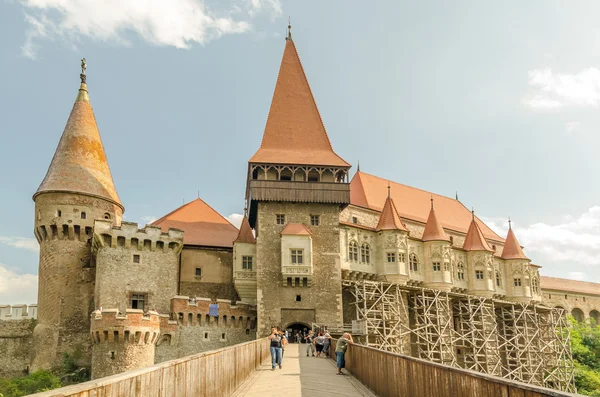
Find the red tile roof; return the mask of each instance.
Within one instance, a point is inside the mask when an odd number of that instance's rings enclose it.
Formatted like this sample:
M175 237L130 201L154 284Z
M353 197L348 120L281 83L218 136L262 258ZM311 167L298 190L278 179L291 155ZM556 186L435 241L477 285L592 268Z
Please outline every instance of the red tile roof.
M464 242L463 249L467 251L484 251L495 252L489 245L484 237L482 232L478 224L475 220L473 215L471 223Z
M529 259L525 255L520 245L519 244L515 235L510 227L505 241L502 253L501 258L506 259Z
M303 224L299 223L288 223L283 230L282 229L281 235L310 235L312 234Z
M82 83L72 110L51 163L44 179L33 197L45 192L52 192L59 191L80 193L103 198L123 208L115 187L97 125L93 110L90 103L86 84Z
M254 236L248 220L246 215L244 217L240 227L238 236L234 242L239 243L256 243L256 240Z
M386 200L378 222L376 227L376 231L389 230L400 230L408 232L408 230L402 221L399 215L394 202L390 195Z
M199 198L180 207L151 224L159 227L165 232L170 228L176 228L184 231L184 245L190 245L220 247L233 247L233 241L238 237L238 229L202 200Z
M432 206L426 223L422 237L422 241L449 241L449 238L443 229L443 228L437 218L436 213L433 206L433 198L432 201Z
M391 193L398 203L399 214L402 219L426 223L430 209L430 197L435 198L436 215L441 225L446 229L466 233L471 222L472 214L460 201L391 181ZM377 211L382 211L386 198L386 191L388 180L362 172L357 172L350 183L351 204ZM502 243L504 240L480 220L475 217L477 223L486 238Z
M350 165L334 152L321 118L293 41L287 40L271 105L261 145L259 149L248 162L255 163L265 163L311 165L324 165L346 167Z
M579 281L552 277L540 276L540 287L545 290L552 290L587 294L594 295L600 295L600 284L591 282Z

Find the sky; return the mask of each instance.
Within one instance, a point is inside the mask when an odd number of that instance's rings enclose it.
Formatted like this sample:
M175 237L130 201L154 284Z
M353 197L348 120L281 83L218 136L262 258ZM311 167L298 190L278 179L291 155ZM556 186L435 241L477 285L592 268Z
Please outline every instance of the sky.
M236 223L243 209L247 162L260 144L281 59L289 16L293 37L334 149L356 169L392 180L452 197L456 195L503 237L511 217L517 238L544 275L600 282L600 133L600 31L598 2L534 1L390 1L178 0L0 0L0 222L0 304L36 302L39 246L33 237L34 204L31 198L45 175L77 94L81 57L87 58L88 89L118 193L125 207L125 220L144 225L198 196Z

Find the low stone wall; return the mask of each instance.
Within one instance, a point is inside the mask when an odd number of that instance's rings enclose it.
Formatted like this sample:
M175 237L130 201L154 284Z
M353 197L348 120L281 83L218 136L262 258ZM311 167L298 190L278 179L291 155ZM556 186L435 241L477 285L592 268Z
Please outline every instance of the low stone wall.
M151 367L131 371L96 380L32 395L38 397L78 397L101 396L137 397L190 397L194 396L213 397L223 397L230 396L260 365L270 355L268 340L265 338L258 340L158 364Z
M26 371L30 364L33 350L33 330L36 320L30 319L28 320L20 320L0 321L0 378L22 375Z
M456 368L368 347L355 344L349 345L346 355L346 368L354 377L381 397L427 397L434 396L439 397L470 396L488 397L507 396L556 397L576 397L577 395L509 380L469 370ZM335 352L335 341L332 341L331 351Z

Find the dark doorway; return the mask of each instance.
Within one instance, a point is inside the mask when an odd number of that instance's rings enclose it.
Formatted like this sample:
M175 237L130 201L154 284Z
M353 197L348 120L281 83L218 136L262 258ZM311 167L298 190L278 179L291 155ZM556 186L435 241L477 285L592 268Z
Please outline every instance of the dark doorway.
M307 325L300 323L293 323L295 324L290 324L286 329L288 332L289 338L289 342L292 343L297 343L298 339L296 335L297 335L298 332L300 336L300 342L304 344L304 337L308 332L309 328Z

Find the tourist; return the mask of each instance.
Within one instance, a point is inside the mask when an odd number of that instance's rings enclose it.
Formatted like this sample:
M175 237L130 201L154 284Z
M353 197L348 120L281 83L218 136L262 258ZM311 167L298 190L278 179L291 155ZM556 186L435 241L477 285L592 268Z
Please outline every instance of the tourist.
M325 341L325 339L323 333L324 332L319 332L317 336L317 338L315 338L316 356L318 358L320 358L322 353Z
M329 352L330 345L332 337L330 335L327 330L325 330L324 339L325 337L324 341L323 352L324 352L326 357L328 358L330 357Z
M284 334L280 327L277 327L277 330L279 334L283 337L282 342L282 347L281 345L282 353L282 360L284 355L285 349L286 344L287 346L288 338L287 330Z
M309 354L312 354L313 358L315 356L314 352L313 337L313 332L311 329L304 338L305 340L306 345L307 343L306 354L308 358Z
M354 343L352 337L349 333L344 333L342 337L337 342L335 352L336 352L337 366L337 375L344 375L341 369L345 368L345 354L347 349L347 345Z
M296 339L296 343L300 344L301 342L302 337L300 331L296 331L296 336L295 334Z
M282 366L282 349L284 336L279 332L276 327L272 327L272 331L271 335L267 338L270 340L270 350L272 358L272 371L274 371L277 364L281 370Z

